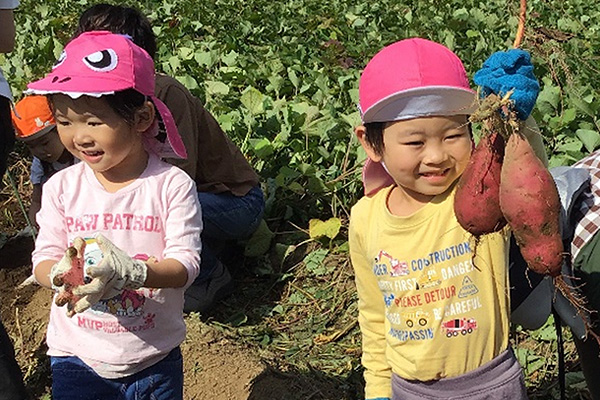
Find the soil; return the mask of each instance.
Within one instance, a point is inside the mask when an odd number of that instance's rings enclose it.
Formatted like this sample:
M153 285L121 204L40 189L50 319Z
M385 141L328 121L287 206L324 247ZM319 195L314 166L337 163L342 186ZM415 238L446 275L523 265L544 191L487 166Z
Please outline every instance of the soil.
M262 360L257 350L248 345L229 339L213 324L193 313L185 317L188 331L186 340L181 345L184 361L184 396L185 400L219 399L234 400L257 399L337 399L341 398L333 382L280 370ZM12 239L0 249L0 313L2 320L14 343L17 359L23 372L26 385L33 398L48 400L51 386L49 360L46 354L45 335L53 291L33 284L20 289L16 287L29 276L31 269L29 258L34 244L30 236Z

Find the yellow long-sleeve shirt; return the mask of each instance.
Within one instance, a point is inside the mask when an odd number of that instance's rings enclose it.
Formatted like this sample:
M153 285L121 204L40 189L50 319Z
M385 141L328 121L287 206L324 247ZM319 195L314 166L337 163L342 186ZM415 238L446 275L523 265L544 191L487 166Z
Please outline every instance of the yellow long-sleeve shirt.
M470 235L458 224L453 211L455 185L445 193L438 196L411 216L401 217L392 215L387 208L386 201L393 187L382 189L373 198L363 197L352 209L349 235L351 260L355 271L359 302L359 320L363 341L363 353L362 362L365 368L366 398L391 397L391 371L405 379L424 381L457 376L473 370L494 358L508 347L509 331L508 256L508 231L484 236L476 245Z

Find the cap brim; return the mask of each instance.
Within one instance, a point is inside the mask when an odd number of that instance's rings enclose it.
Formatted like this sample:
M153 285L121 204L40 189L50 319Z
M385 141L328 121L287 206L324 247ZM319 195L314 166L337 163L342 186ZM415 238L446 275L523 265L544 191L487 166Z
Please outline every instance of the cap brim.
M21 137L23 136L16 136L16 139L20 141L25 143L38 139L43 136L50 132L52 129L56 128L56 124L51 124L32 134L27 136Z
M363 123L378 122L388 122L430 116L471 115L477 108L477 99L475 90L449 86L429 86L406 90L391 95L379 101L366 110L361 116Z
M41 95L56 94L66 94L73 98L77 98L83 95L97 97L132 88L131 82L120 79L115 79L109 76L95 77L85 76L84 79L76 76L65 79L59 79L59 77L51 73L44 78L33 82L27 85L26 94L37 94ZM100 87L104 89L103 91L97 91Z

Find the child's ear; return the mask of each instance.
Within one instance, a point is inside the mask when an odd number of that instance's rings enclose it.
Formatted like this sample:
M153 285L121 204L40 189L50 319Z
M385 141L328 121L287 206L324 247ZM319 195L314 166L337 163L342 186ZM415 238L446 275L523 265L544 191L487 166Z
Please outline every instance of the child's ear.
M156 113L154 105L151 101L146 101L143 106L138 109L135 114L135 127L138 132L145 132L154 122L155 117Z
M381 161L382 157L377 153L366 139L366 128L364 125L360 125L355 128L355 133L361 145L365 151L367 155L372 161L377 162Z

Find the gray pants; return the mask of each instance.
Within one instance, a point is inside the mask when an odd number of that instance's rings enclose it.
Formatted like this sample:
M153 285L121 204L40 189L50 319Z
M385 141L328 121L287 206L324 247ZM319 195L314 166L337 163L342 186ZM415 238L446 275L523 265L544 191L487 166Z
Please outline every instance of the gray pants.
M457 377L425 382L417 381L407 381L394 374L392 378L392 384L393 400L433 400L437 399L452 400L456 399L479 400L528 400L524 381L524 377L520 366L511 348L509 348L494 359L475 370Z

